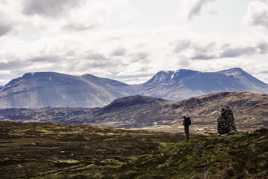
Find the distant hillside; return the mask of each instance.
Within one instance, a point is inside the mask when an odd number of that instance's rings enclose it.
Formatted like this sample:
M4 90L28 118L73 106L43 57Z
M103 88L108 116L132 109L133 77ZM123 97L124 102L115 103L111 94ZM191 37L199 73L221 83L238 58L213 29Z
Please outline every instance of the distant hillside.
M142 85L142 94L145 95L163 98L171 100L177 99L175 100L185 99L202 95L207 94L219 92L239 92L244 91L253 92L268 93L268 85L252 76L243 70L239 68L234 68L226 70L215 72L203 72L183 69L176 71L162 71L158 73L151 79L147 82Z
M237 120L237 124L240 128L247 129L253 129L268 125L268 95L243 92L226 92L224 93L219 93L193 98L179 102L165 101L161 101L157 100L152 103L146 104L138 104L131 106L128 105L128 101L121 100L124 107L118 107L111 105L107 106L110 108L113 106L113 110L105 111L106 107L98 110L94 114L90 121L97 123L105 124L106 123L112 126L131 127L155 127L164 125L173 126L176 128L177 124L181 124L182 116L186 114L191 116L194 123L193 127L200 128L210 128L215 129L216 125L216 120L219 114L221 107L228 104L234 111L235 116ZM87 117L83 115L76 119L79 121L87 121Z
M89 74L80 76L75 76L51 72L28 73L18 78L11 81L0 89L0 108L32 108L55 107L102 107L110 103L114 100L118 98L137 95L148 96L176 101L207 94L222 92L238 92L245 91L249 92L268 93L268 85L252 76L238 67L226 70L217 72L202 72L184 69L176 71L162 71L158 73L145 83L136 85L128 85L121 82L105 78L97 77Z
M114 99L128 95L128 85L124 84L120 82L108 79L100 78L90 75L78 76L74 76L57 73L47 72L42 72L38 73L30 73L26 74L19 78L13 80L3 87L0 91L0 107L5 108L31 108L54 107L91 107L102 106L109 103Z
M216 124L216 119L219 114L220 108L224 105L228 105L233 108L237 124L241 130L249 130L259 128L264 126L268 126L268 95L243 92L227 92L223 93L219 93L193 98L179 102L168 101L156 98L140 96L134 96L122 98L116 100L110 104L102 108L95 108L91 109L87 108L54 108L32 109L4 109L0 110L0 120L7 120L30 122L28 121L45 122L49 121L53 122L69 124L82 124L105 125L115 127L138 128L160 128L166 126L168 126L177 130L180 125L182 120L182 116L186 114L191 116L193 120L193 130L215 130Z
M268 95L264 94L251 93L245 92L226 92L222 93L217 93L209 95L193 98L172 104L178 115L189 114L193 119L196 123L196 125L210 125L216 126L216 118L218 117L221 106L228 105L233 109L236 120L236 122L240 129L251 130L249 129L259 128L264 126L268 127Z

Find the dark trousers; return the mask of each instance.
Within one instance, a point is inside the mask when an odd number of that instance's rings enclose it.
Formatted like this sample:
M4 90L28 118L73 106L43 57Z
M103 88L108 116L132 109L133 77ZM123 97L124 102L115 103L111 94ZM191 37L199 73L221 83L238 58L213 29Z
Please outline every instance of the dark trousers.
M185 134L187 140L189 140L190 137L189 126L184 126Z

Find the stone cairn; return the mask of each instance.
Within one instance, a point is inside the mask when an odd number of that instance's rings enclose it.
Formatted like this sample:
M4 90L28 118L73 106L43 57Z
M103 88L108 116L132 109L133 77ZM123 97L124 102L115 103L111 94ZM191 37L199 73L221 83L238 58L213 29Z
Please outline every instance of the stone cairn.
M217 128L218 132L218 134L226 134L233 133L237 131L235 124L235 120L234 117L233 112L230 107L226 106L221 109L221 113L218 119L217 120L218 124Z

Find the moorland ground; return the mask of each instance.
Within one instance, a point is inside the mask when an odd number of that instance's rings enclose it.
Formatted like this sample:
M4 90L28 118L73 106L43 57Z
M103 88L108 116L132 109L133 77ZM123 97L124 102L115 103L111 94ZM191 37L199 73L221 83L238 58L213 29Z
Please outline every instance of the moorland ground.
M213 134L208 136L200 135L194 135L190 141L185 141L183 134L157 132L137 130L129 130L83 126L71 126L50 124L30 123L25 124L21 123L5 122L0 122L0 179L11 178L87 178L268 178L268 130L262 129L252 133L239 133L234 135L218 136Z

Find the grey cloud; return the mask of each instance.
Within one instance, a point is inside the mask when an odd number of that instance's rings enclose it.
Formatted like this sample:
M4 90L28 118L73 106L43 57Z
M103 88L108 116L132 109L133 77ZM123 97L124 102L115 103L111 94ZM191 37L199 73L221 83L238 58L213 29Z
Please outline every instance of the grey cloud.
M98 53L91 53L89 54L88 54L86 58L90 60L99 61L108 61L109 60L108 57L107 58L104 54Z
M111 56L116 57L121 57L126 55L127 54L127 50L124 48L119 48L115 50L111 53Z
M114 55L107 55L100 53L95 53L89 52L87 56L86 54L85 61L83 67L84 70L89 69L95 68L98 69L103 69L110 72L115 74L118 72L122 72L122 70L131 64L135 63L139 63L142 64L141 67L143 69L139 69L142 71L146 71L148 66L148 58L150 54L145 52L138 52L128 55L127 54L127 50L123 48L118 48L120 49L116 49L112 54ZM125 58L120 58L123 57Z
M49 17L57 17L63 14L67 11L71 9L79 4L81 0L24 0L24 4L23 13L27 15L39 15Z
M136 58L142 60L144 60L148 58L149 57L149 53L144 52L140 52L136 54Z
M86 63L87 68L115 68L112 70L116 70L116 68L118 68L123 65L122 61L119 59L111 57L106 56L105 54L97 53L93 53L89 52L89 54L85 57Z
M1 23L0 21L0 37L3 36L11 31L12 31L13 28L11 24Z
M244 56L249 56L261 54L267 54L268 52L268 43L266 42L261 42L254 45L238 46L233 46L230 44L218 45L214 42L210 43L207 45L199 45L193 42L189 41L188 40L186 44L185 41L178 41L179 44L177 44L174 50L174 53L180 56L186 51L190 50L193 53L187 57L193 60L208 60L226 58L234 58Z
M146 62L150 59L148 59L150 55L149 53L145 52L139 52L131 55L132 57L132 61L131 62L133 63L140 62L143 61L141 62Z
M180 40L182 41L178 41L175 47L174 52L175 54L179 55L180 58L182 53L186 51L190 51L189 50L193 51L193 53L191 57L191 59L195 60L198 59L207 60L216 58L212 53L214 50L215 52L216 43L214 42L210 43L206 45L200 45L189 40Z
M248 14L248 23L253 26L260 27L264 28L264 29L268 30L268 9L267 11L268 5L268 1L266 0L258 0L252 1L253 4L250 3L249 6L250 10L251 9ZM265 8L260 8L253 5L255 3L253 2L258 2L258 5L263 7Z
M29 65L29 62L26 62L14 60L15 61L4 62L0 62L0 71L3 70L12 70L20 68L22 68Z
M266 71L260 71L259 74L268 74L268 70L264 70Z
M92 68L104 68L109 66L111 65L102 61L94 61L90 63L88 63L85 67L85 69Z
M196 43L189 40L180 40L179 42L178 40L174 49L174 53L177 53L178 54L185 51L186 50L187 50L191 49L200 53L208 53L208 51L211 51L216 45L216 43L214 42L212 42L206 45L200 45Z
M268 12L266 11L264 11L260 13L253 14L251 18L251 25L263 27L268 30Z
M12 61L10 62L1 62L0 65L0 70L10 70L16 68L21 67L22 64L19 62Z
M57 56L40 56L38 57L34 57L27 60L28 61L32 63L57 63L61 60L63 59Z
M191 62L190 60L185 58L186 57L180 57L179 61L177 63L180 67L187 68L190 66Z
M78 69L80 70L89 71L95 71L93 70L101 71L106 74L117 74L123 71L126 66L127 65L123 64L120 60L112 60L108 62L107 63L103 62L94 61L90 62L84 64L82 68Z
M65 59L55 56L37 56L39 57L34 57L22 60L20 59L13 59L7 62L0 62L0 71L3 70L18 70L18 69L22 70L27 68L33 65L34 64L40 64L47 63L56 64L64 60Z
M216 56L202 53L198 53L200 54L196 54L190 58L193 60L209 60L219 58Z
M0 4L5 4L3 5L7 4L7 1L6 0L0 0Z
M191 47L192 44L191 43L189 40L181 40L183 41L178 41L176 46L174 50L175 53L179 53Z
M63 27L64 30L76 32L79 31L84 31L96 29L98 26L98 25L93 24L89 25L81 24L74 24L70 23L64 26Z
M233 58L243 56L248 56L260 54L267 54L268 52L268 43L265 42L261 42L256 45L240 47L230 47L230 44L228 48L228 45L227 48L223 48L222 52L219 57L220 58Z
M142 51L130 54L128 54L126 49L122 47L123 48L118 48L113 51L114 56L105 53L92 51L87 51L81 54L81 53L78 54L73 51L69 51L64 54L60 55L42 55L30 57L23 59L13 57L7 62L0 62L0 71L7 71L12 74L22 74L27 72L44 71L55 71L69 73L67 72L76 73L85 73L90 72L96 74L102 74L119 75L128 67L133 63L140 63L134 68L137 72L134 76L129 78L134 80L136 75L136 79L141 79L146 76L138 76L143 73L146 74L147 70L150 69L147 62L148 60L149 54ZM125 55L123 59L121 56Z
M211 59L216 58L214 54L215 53L217 44L214 42L212 42L208 44L203 46L198 45L194 44L192 46L194 47L192 47L194 51L195 54L194 54L192 58L193 60L196 59L208 60Z
M194 5L191 9L188 15L188 19L190 19L190 20L194 18L196 16L200 14L204 6L210 3L210 2L214 2L216 0L198 0L196 4L194 4Z
M110 59L103 54L102 53L86 52L88 53L84 56L80 55L76 55L76 57L69 58L67 54L64 56L51 55L39 56L27 59L27 62L31 64L35 64L39 66L41 66L44 64L50 64L51 66L49 70L54 69L52 70L61 71L73 71L71 72L87 71L91 69L108 69L111 67L117 68L120 63L116 64L117 61ZM70 51L71 55L74 52Z
M268 53L268 43L263 42L259 44L258 44L257 48L259 49L260 54L264 54Z
M222 53L221 53L219 57L222 58L231 58L243 56L248 56L253 55L258 53L256 47L237 47L235 48L230 48L224 49Z

